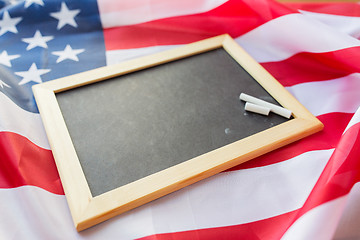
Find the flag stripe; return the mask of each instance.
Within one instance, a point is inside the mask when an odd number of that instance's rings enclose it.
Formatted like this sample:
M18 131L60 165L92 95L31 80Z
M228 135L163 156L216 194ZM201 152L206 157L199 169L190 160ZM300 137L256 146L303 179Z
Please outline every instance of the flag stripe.
M61 183L51 151L40 148L25 138L15 133L9 132L0 132L0 164L1 168L0 181L0 188L12 188L27 185L37 186L55 194L64 194Z
M327 14L332 14L336 15L349 16L360 17L360 5L359 3L351 2L342 2L340 1L335 4L324 3L316 2L307 2L309 3L298 1L300 2L291 2L283 3L286 5L294 9L306 10L307 11L320 13Z
M344 131L344 133L350 128L360 122L360 113L359 109L358 109L353 116L353 117L349 122L347 127ZM360 109L360 106L359 107Z
M360 138L358 137L360 132L360 123L358 123L349 128L343 135L339 143L317 183L312 193L301 210L302 215L303 214L311 209L315 206L321 205L323 203L342 196L348 193L354 184L360 181L359 161L360 149Z
M355 113L360 104L360 96L359 92L360 88L360 73L355 73L342 78L326 81L302 83L288 88L286 89L291 93L313 114L317 116L331 112L336 112Z
M337 199L341 200L341 197L348 194L356 183L360 181L360 165L359 161L360 149L360 138L358 137L360 133L360 119L354 119L358 122L347 129L347 130L343 135L339 144L335 150L309 197L299 212L299 219L294 222L285 236L289 239L297 239L292 236L298 236L298 239L302 239L313 236L313 234L318 233L319 235L319 231L314 232L310 231L309 225L311 226L313 222L328 218L330 213L333 219L337 220L341 214L344 206L344 201L341 202L341 206L337 206L333 211L321 211L325 207L324 203ZM330 221L332 228L329 228L335 231L334 226L338 222ZM321 231L320 236L328 237L325 231ZM304 228L308 228L308 231L303 232ZM354 116L359 117L358 113Z
M0 132L11 132L19 134L28 139L35 144L41 148L50 149L50 147L46 135L42 122L40 115L36 113L29 112L21 108L12 101L4 94L0 92L0 128Z
M176 48L181 46L183 45L166 45L162 46L153 46L140 48L132 49L109 50L106 51L106 61L107 65L111 65L135 58L144 56Z
M147 0L119 1L115 6L111 0L104 0L98 2L99 11L101 12L101 20L103 28L108 28L118 26L137 24L159 19L184 15L195 14L208 11L221 5L228 0L194 0L190 1L176 0L168 1L164 2L163 0L151 0L151 9L148 4L150 2Z
M268 22L245 34L235 39L255 60L261 63L269 70L276 70L291 68L282 74L278 73L281 78L293 76L300 73L291 84L296 83L296 80L307 78L322 79L331 79L346 75L357 71L359 67L353 63L359 56L359 41L347 35L342 35L333 29L319 22L311 25L321 25L319 26L309 27L310 18L301 14L289 14ZM142 42L134 49L119 49L107 50L106 57L109 65L133 58L165 50L179 46L178 44L185 44L190 42L168 41L167 45L162 47L157 40L149 44ZM336 41L324 44L322 40L334 38ZM315 66L315 71L310 71L314 76L310 75L306 72ZM333 59L337 65L335 69L331 69ZM306 28L300 33L296 32L298 28ZM153 39L157 36L153 36L146 39ZM265 40L260 36L268 36ZM141 37L136 41L144 41ZM262 39L261 43L257 43L258 39ZM299 64L300 71L295 67ZM284 36L283 32L289 32ZM307 71L303 71L307 67ZM332 55L333 52L337 54Z
M250 169L221 173L178 191L112 219L84 232L84 234L94 239L110 236L123 236L127 233L132 234L123 238L138 238L159 233L186 231L201 228L209 228L243 224L268 218L293 211L301 207L316 182L333 150L323 150L304 153L288 161L256 169ZM26 224L30 215L32 219L42 219L32 224L49 225L48 228L36 228L39 236L32 235L34 239L52 234L52 226L56 226L57 230L69 235L68 240L75 231L68 210L63 209L66 205L65 198L46 192L39 188L28 186L10 189L0 189L0 201L7 204L0 204L0 222L8 218L17 219L17 224L9 224L6 234L17 234L17 237L29 239L28 232L33 232L31 224ZM259 181L265 184L258 192L252 190L259 187ZM292 176L291 183L285 184L289 172ZM52 223L60 218L62 222L59 226ZM281 201L280 196L289 200L285 203L279 204ZM156 223L163 223L168 222L168 225L161 224L157 226ZM248 206L245 210L237 206ZM22 199L27 199L26 203L21 203ZM275 190L280 194L271 194ZM194 216L193 220L187 217ZM21 206L21 211L16 210ZM53 214L47 214L49 210ZM56 216L55 220L50 216ZM18 230L21 225L22 231Z
M346 203L341 215L340 221L338 223L336 227L336 231L333 237L334 240L347 239L360 239L360 228L358 227L360 212L360 183L356 183L352 188L350 192L346 197Z
M292 225L285 235L285 239L301 239L314 236L323 236L323 239L328 239L328 233L317 228L311 229L312 222L327 219L327 224L335 233L335 227L339 218L343 211L344 205L344 201L340 198L348 194L360 180L359 153L360 155L360 138L358 137L360 132L360 108L354 116L349 127L347 127L339 143L309 197L302 208L299 211L299 217ZM338 206L333 207L332 211L324 211L327 205L334 205L335 202L339 202ZM332 221L328 221L329 214L331 214ZM304 228L309 229L303 233ZM298 238L294 238L294 236L300 237Z
M284 240L295 240L310 239L325 240L332 239L336 229L336 227L341 216L345 203L347 196L344 196L323 204L309 211L298 219L291 226L286 232L282 238ZM315 226L320 222L322 223L322 230Z
M248 4L241 1L230 0L222 5L208 12L190 15L166 18L143 23L136 24L128 26L122 26L104 29L104 35L106 50L138 48L161 45L171 45L184 44L204 39L210 37L222 34L227 33L234 37L237 37L259 26L272 19L280 16L289 13L289 9L284 8L281 4L269 4L265 2L254 2L254 4ZM260 15L258 12L264 9ZM277 8L275 12L273 8Z
M303 52L318 53L335 51L352 47L360 46L359 40L344 34L339 34L339 32L323 23L319 22L314 22L312 18L303 14L292 14L284 15L260 25L260 23L254 24L252 31L245 33L251 29L244 30L242 27L237 27L233 30L229 32L246 51L259 62L271 62L284 60L296 54ZM113 53L107 53L107 62L111 63L116 56L126 55L126 49L140 48L140 54L135 54L136 50L131 50L135 56L141 55L142 48L149 47L155 47L161 45L174 45L185 44L208 37L224 33L228 26L240 24L232 19L227 19L231 23L217 23L201 22L194 24L197 20L192 20L190 16L188 20L184 21L176 18L163 19L147 23L129 26L106 29L104 30L105 38L105 43L107 51L116 51ZM182 31L192 31L195 27L199 34L182 34ZM177 28L173 27L173 21L182 26ZM334 39L334 41L328 42L324 45L324 39ZM284 35L283 32L290 33ZM120 51L124 49L124 54ZM302 29L301 32L296 29ZM265 39L261 36L267 36ZM154 52L159 48L155 48ZM109 59L109 55L113 57Z
M298 219L295 224L291 225L299 211L297 210L283 214L270 218L243 224L223 227L217 227L205 229L199 229L191 231L176 232L170 233L156 234L141 238L141 240L156 240L175 239L179 240L194 239L229 239L266 239L270 240L285 239L298 240L309 239L357 239L359 235L354 235L354 230L352 230L351 235L346 230L340 232L337 228L339 223L342 219L344 212L344 208L347 207L348 199L350 194L355 194L359 195L359 182L352 187L351 193L320 205L309 211ZM322 228L318 227L318 223L322 223ZM357 223L352 223L353 227L357 227ZM345 222L343 225L349 225L349 222ZM347 209L353 213L354 209ZM358 219L350 219L353 221ZM286 229L290 226L290 229Z
M302 11L300 12L311 17L316 20L321 22L329 26L330 27L337 29L339 32L344 33L353 37L358 38L360 37L360 10L358 13L359 15L355 17L346 16L334 15L318 13L315 13L307 11Z
M172 239L181 240L196 239L219 240L225 240L230 239L234 240L239 239L239 240L246 239L259 239L276 240L281 238L284 233L291 222L292 219L296 216L297 210L290 212L273 217L249 223L242 224L223 227L216 227L204 229L200 229L189 231L170 233L156 234L144 237L138 240L163 240Z
M290 86L301 83L334 79L346 76L355 73L360 72L360 68L356 61L360 60L360 47L350 47L352 48L347 48L330 52L320 53L309 53L307 52L299 53L283 61L262 63L261 65L267 70L280 82L285 86Z
M356 39L348 35L342 34L330 27L320 22L315 21L310 17L303 14L288 14L270 21L247 33L240 37L236 40L247 52L259 62L269 62L280 61L302 52L309 52L314 53L329 52L357 46L360 46L360 42ZM326 41L326 44L324 44L325 39L331 39L331 41Z
M31 240L42 239L79 239L72 221L65 196L53 194L45 191L43 189L32 186L23 187L8 189L0 189L0 220L1 224L0 231L0 239L27 239Z

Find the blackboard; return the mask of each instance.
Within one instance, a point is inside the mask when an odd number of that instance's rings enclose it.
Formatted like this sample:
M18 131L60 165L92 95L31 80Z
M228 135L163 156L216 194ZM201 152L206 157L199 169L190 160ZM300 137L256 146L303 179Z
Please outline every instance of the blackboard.
M307 110L275 79L227 35L222 35L175 49L70 76L33 86L33 91L46 131L68 202L76 229L80 231L193 183L307 136L321 130L323 125ZM244 111L244 102L239 100L240 93L245 93L292 110L291 120L271 113L268 117Z
M57 93L57 99L93 196L96 196L172 166L231 143L289 120L273 113L267 116L245 112L243 102L239 101L239 94L243 92L276 103L267 91L222 48L217 49L121 76L108 80Z

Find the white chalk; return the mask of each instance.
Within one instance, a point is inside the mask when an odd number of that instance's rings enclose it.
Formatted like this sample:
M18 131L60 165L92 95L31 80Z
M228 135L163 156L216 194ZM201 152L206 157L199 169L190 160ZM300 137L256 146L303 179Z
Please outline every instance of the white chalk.
M271 103L265 101L251 96L244 93L241 93L239 98L244 101L252 103L263 107L270 108L270 111L275 113L279 115L284 117L289 118L291 117L292 113L290 110L284 108Z
M248 111L264 115L268 115L271 109L269 108L258 105L248 102L246 102L245 106L245 110Z

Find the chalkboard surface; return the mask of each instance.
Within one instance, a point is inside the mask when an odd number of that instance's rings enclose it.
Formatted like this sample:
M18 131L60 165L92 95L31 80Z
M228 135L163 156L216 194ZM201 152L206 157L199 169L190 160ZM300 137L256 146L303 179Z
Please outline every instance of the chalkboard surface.
M59 173L76 230L81 231L113 217L152 201L213 175L310 135L321 130L324 126L274 78L228 35L224 34L151 55L73 75L36 85L32 87ZM290 120L271 113L268 117L243 111L245 103L238 100L241 92L281 105L293 113Z
M239 95L243 92L273 103L278 103L222 48L214 50L117 77L55 94L92 194L96 196L137 180L256 133L287 121L287 119L271 113L267 116L244 112L244 102L239 101Z

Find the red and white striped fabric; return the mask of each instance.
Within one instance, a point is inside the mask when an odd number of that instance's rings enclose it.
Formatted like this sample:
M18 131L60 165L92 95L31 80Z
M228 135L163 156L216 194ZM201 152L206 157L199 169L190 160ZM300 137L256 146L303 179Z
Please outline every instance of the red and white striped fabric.
M0 239L260 239L359 239L360 195L360 98L360 5L356 3L340 4L283 4L265 0L141 0L131 1L99 0L98 4L104 32L107 64L112 64L224 33L228 33L287 88L292 94L323 122L325 127L323 131L178 191L79 233L75 230L39 114L25 111L0 92L0 161L5 162L0 170Z

